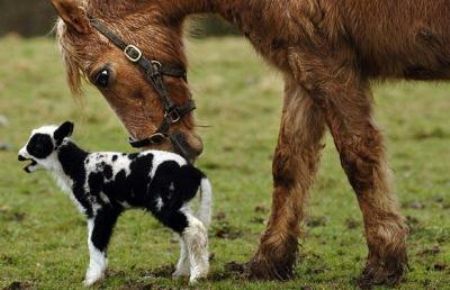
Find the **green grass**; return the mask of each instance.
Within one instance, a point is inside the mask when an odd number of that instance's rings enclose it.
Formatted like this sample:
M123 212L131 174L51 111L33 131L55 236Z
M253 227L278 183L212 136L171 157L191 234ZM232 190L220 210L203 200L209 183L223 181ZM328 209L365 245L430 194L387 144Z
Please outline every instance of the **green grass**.
M190 41L188 47L191 63L190 79L198 106L197 114L198 124L212 127L199 129L204 139L206 149L198 164L212 179L215 193L215 217L210 234L210 250L214 254L210 280L199 284L198 289L297 289L308 286L314 289L355 288L354 281L363 267L367 251L362 231L361 216L355 197L342 171L331 138L327 136L321 170L310 197L308 211L311 222L301 243L300 260L294 281L283 283L272 282L260 283L243 281L227 272L223 266L230 261L243 262L250 258L256 247L270 209L271 193L271 158L276 139L281 109L282 83L279 76L263 64L246 42L236 38ZM69 119L76 121L75 137L79 144L93 151L104 150L129 151L126 133L101 96L92 89L87 89L82 106L72 99L64 79L63 68L54 42L46 39L23 40L12 37L0 40L0 113L8 117L10 125L0 129L0 141L11 143L12 149L0 153L0 289L19 281L21 286L42 289L79 289L88 260L85 223L67 196L61 193L46 173L24 174L15 153L26 140L31 129L45 123L54 123ZM450 289L450 84L401 83L376 85L377 118L386 135L391 163L396 176L396 191L412 229L409 241L410 271L400 289ZM140 289L151 285L166 288L187 288L187 281L172 281L167 268L178 258L178 246L169 230L164 229L148 215L139 211L125 213L119 222L110 247L110 276L98 287L102 289Z

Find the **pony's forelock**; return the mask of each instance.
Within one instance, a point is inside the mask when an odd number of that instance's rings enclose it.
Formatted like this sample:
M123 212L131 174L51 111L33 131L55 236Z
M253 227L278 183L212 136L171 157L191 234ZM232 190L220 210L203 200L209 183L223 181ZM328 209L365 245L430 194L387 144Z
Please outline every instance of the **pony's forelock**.
M55 27L56 35L59 47L65 67L67 80L70 89L74 96L82 96L83 92L82 87L82 81L85 77L82 71L81 66L81 58L77 49L68 35L67 31L67 27L62 19L58 19Z

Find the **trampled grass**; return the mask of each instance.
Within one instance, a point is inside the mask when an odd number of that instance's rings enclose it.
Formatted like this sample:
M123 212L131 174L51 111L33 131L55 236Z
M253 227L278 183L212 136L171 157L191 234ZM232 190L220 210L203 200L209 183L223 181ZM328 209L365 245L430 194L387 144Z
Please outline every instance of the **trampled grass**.
M327 136L320 173L309 200L307 225L294 281L284 283L270 282L261 283L244 281L225 270L223 265L232 261L243 262L250 258L256 247L270 209L271 193L271 158L276 139L281 109L282 83L279 76L261 62L247 43L237 38L190 41L188 46L191 63L190 79L198 109L196 113L199 125L211 125L199 130L204 139L206 149L198 164L212 179L215 193L215 217L210 234L210 250L214 255L210 280L198 285L197 289L298 289L305 286L314 289L340 289L355 288L355 279L362 269L367 252L362 229L361 215L354 195L342 171L331 139ZM11 148L0 153L0 288L12 286L45 289L80 289L88 258L84 220L65 195L60 192L48 175L43 172L27 175L16 160L16 152L26 140L31 129L45 123L54 123L69 119L76 121L75 138L80 145L93 151L106 150L129 151L126 134L113 113L96 91L88 88L82 106L73 100L65 83L63 70L55 44L47 39L24 40L11 37L0 40L0 114L9 118L9 125L0 129L0 141L11 144ZM450 84L401 83L376 85L377 118L386 135L391 163L396 176L396 191L411 228L409 240L410 271L400 289L450 289ZM119 222L110 247L110 270L108 279L97 287L101 289L114 289L187 288L187 281L171 281L169 269L178 257L178 247L169 231L163 228L149 215L139 211L125 213Z

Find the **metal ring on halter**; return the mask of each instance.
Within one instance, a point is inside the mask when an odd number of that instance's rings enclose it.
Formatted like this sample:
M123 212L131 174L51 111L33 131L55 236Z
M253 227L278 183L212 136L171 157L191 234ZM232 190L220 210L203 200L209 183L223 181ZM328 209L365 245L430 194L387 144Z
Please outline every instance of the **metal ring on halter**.
M162 66L161 62L155 60L151 60L151 65L152 63L153 67L158 69L159 70Z
M169 118L171 123L172 124L176 123L181 120L181 116L180 114L176 108L175 108L170 111L165 113L164 116L165 118Z
M139 61L142 57L143 54L141 50L137 47L133 45L127 45L124 50L124 53L127 58L132 62L135 63Z
M158 145L162 143L167 137L165 134L161 133L155 133L148 138L151 143L155 145Z

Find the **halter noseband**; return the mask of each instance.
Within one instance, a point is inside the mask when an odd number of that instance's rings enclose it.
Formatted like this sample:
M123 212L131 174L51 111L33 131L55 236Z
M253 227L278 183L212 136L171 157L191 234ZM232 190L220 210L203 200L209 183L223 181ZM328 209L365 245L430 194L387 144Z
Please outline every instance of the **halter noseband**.
M181 78L187 81L186 70L182 67L174 65L163 64L159 61L147 59L139 48L134 45L128 44L115 34L100 21L94 18L89 20L93 27L104 36L110 40L113 44L123 51L126 57L130 62L134 63L140 67L144 73L146 79L154 88L158 94L160 100L164 107L164 117L160 125L154 134L147 138L139 140L135 140L130 137L129 140L130 145L135 148L140 148L152 145L160 145L165 139L169 139L179 152L183 156L188 160L189 153L185 148L187 145L181 133L175 133L173 134L169 132L170 126L178 122L187 114L195 109L195 104L191 99L182 105L178 105L173 102L170 97L162 76L168 76Z

